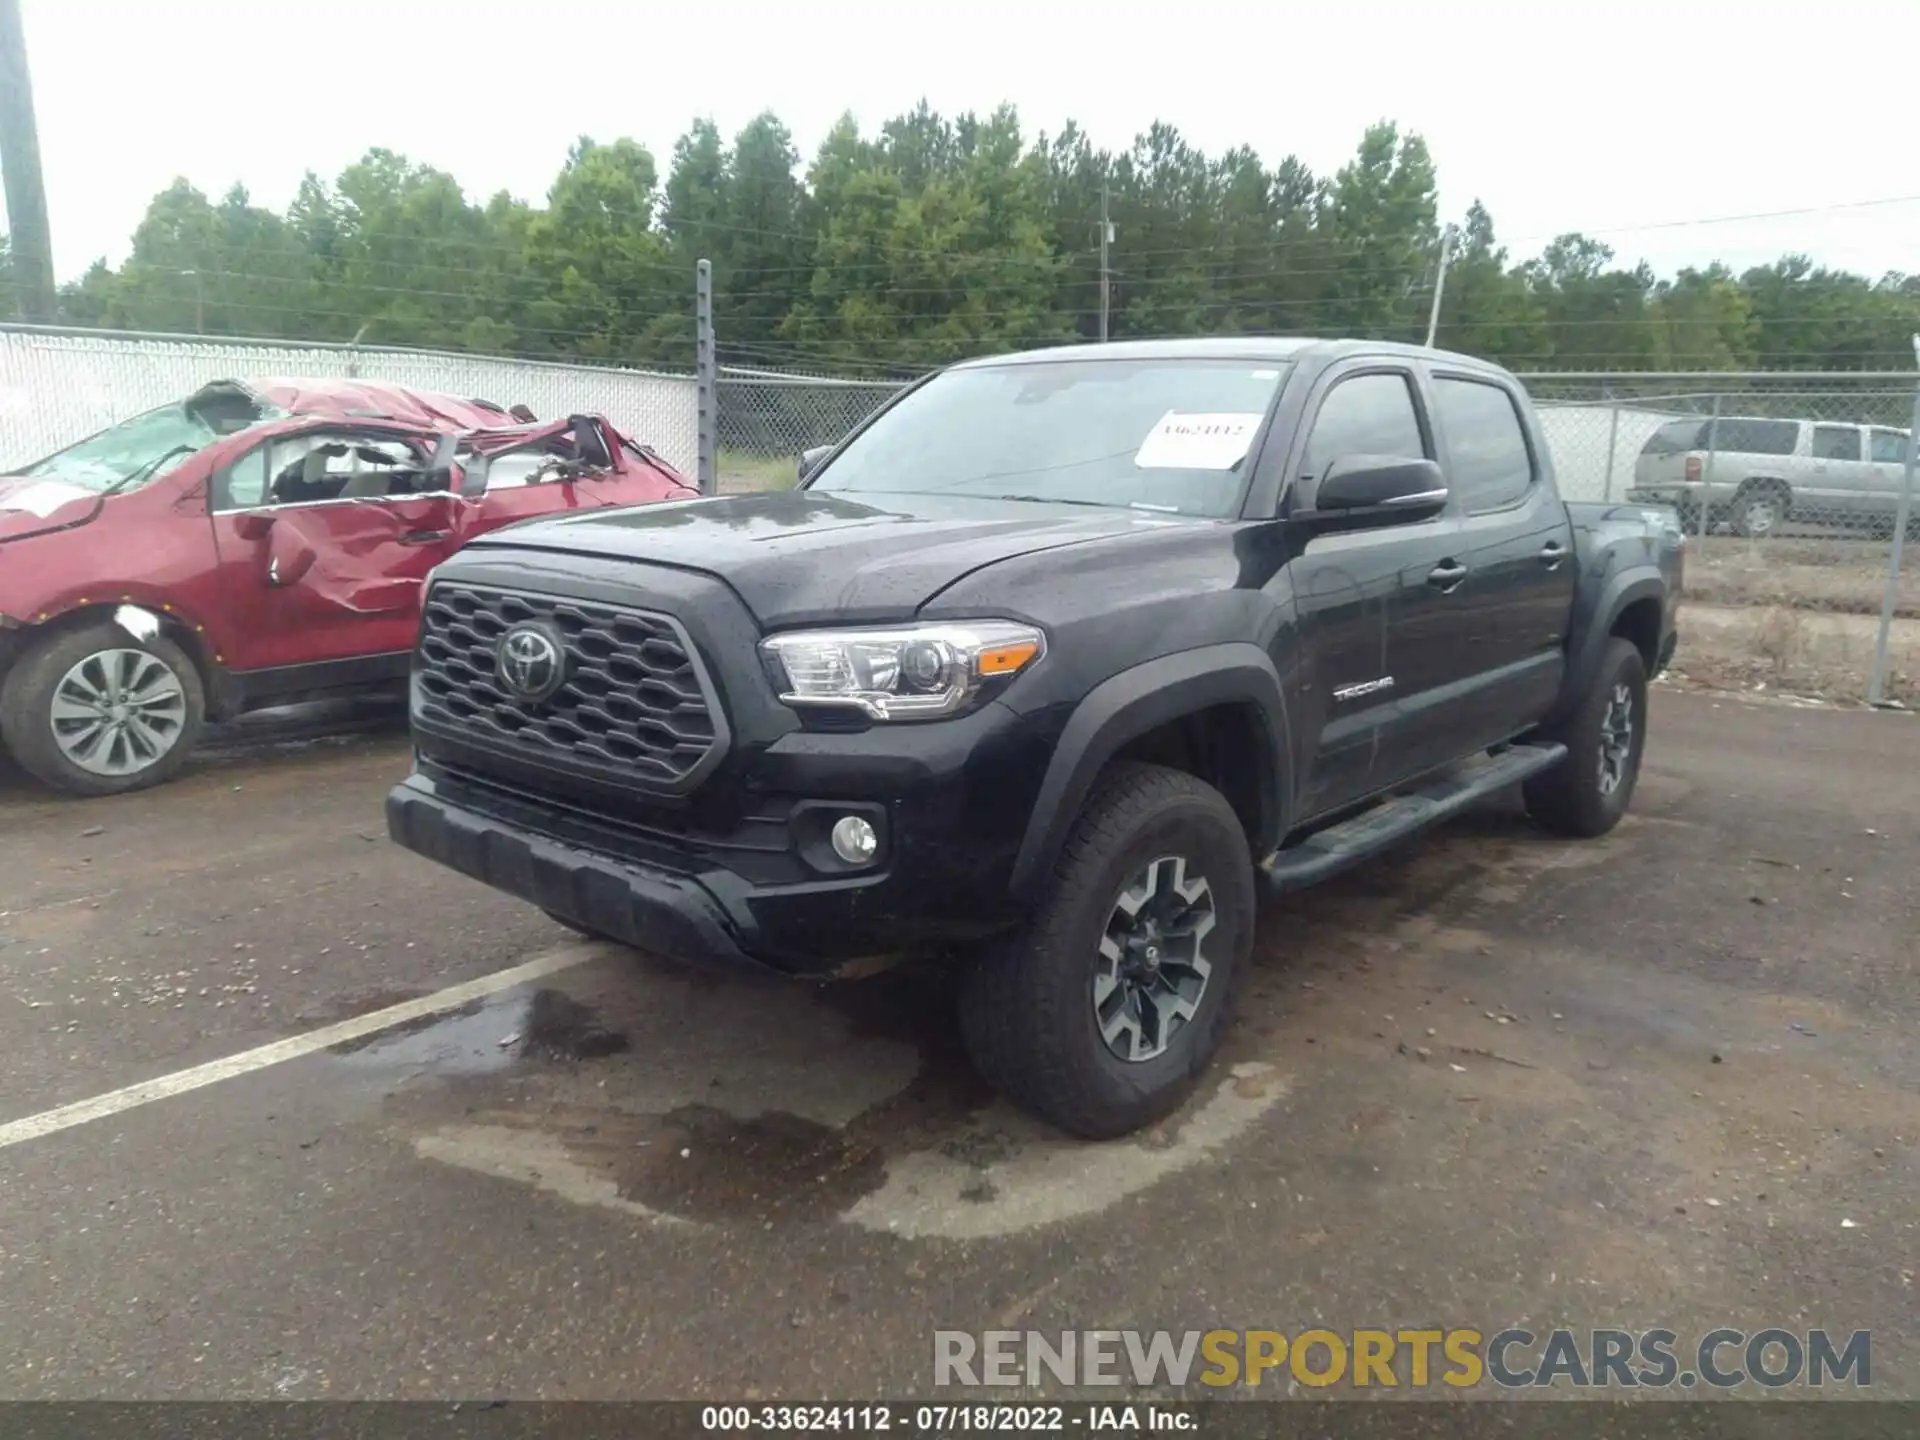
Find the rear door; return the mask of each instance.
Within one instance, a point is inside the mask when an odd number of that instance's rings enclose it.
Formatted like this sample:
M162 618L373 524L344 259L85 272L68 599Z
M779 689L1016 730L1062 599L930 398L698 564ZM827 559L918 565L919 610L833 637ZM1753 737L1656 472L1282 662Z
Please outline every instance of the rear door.
M1525 403L1514 387L1494 376L1435 368L1430 375L1433 416L1460 530L1459 544L1468 572L1449 617L1460 663L1444 712L1451 720L1444 732L1451 752L1429 757L1439 764L1510 738L1543 716L1557 694L1565 667L1565 645L1575 588L1571 522L1550 478L1540 435L1525 423Z
M1387 739L1386 727L1404 728L1405 709L1449 678L1453 662L1448 651L1448 591L1431 577L1453 563L1457 527L1449 518L1432 519L1310 536L1291 566L1308 671L1300 693L1303 731L1315 738L1300 799L1300 819L1335 810L1398 778L1404 736ZM1313 487L1332 462L1345 455L1435 457L1412 368L1404 362L1358 359L1331 368L1308 401L1303 448L1294 461L1294 508L1311 508Z
M1806 483L1794 491L1794 511L1797 516L1818 523L1854 523L1872 513L1873 468L1866 462L1862 427L1854 424L1815 423L1812 427L1811 450Z
M430 447L418 437L391 430L328 426L257 444L215 475L210 494L222 593L238 620L233 652L222 659L233 670L270 670L376 657L404 657L415 641L422 581L429 570L454 551L467 530L472 506L429 477Z
M620 504L610 471L601 468L587 469L574 462L574 436L562 431L486 457L484 490L476 499L476 512L471 521L472 533L479 533L522 520Z
M478 433L470 443L485 454L475 462L485 469L485 480L471 524L475 533L524 519L579 510L636 505L671 498L682 493L667 473L648 462L643 452L594 417L576 417L570 425L520 439L495 433Z

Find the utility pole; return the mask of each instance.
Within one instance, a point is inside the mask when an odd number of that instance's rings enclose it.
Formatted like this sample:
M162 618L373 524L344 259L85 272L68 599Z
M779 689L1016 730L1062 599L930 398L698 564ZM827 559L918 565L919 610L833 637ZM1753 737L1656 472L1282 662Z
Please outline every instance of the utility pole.
M1100 321L1099 338L1102 343L1108 342L1110 327L1110 277L1109 250L1114 238L1114 229L1109 218L1109 186L1103 181L1101 204L1100 231Z
M204 288L201 272L195 269L181 271L183 276L190 278L194 281L195 311L195 335L205 335L204 304Z
M1876 642L1876 652L1869 684L1868 701L1875 708L1887 708L1890 703L1886 693L1888 641L1898 597L1904 543L1913 511L1916 470L1920 465L1920 381L1917 381L1912 419L1907 441L1904 469L1897 501L1889 568ZM1915 334L1912 339L1917 369L1920 369L1920 334Z
M707 495L717 494L717 438L718 370L713 321L713 290L711 261L701 258L696 265L695 327L696 455L696 481L700 494Z
M1447 271L1450 261L1455 232L1453 225L1448 225L1443 232L1443 242L1425 342L1428 347L1434 347Z
M4 189L13 265L18 279L20 308L27 321L49 323L55 315L55 288L49 225L19 0L0 0L0 170L4 171Z

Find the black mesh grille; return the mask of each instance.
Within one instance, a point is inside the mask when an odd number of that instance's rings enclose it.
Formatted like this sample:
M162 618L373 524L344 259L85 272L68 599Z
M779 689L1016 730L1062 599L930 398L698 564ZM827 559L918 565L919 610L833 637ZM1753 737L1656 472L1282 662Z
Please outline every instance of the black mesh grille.
M418 719L459 732L463 738L527 757L671 788L685 781L717 747L715 718L683 633L665 616L592 602L509 593L445 583L435 586L425 605L416 671ZM496 670L499 641L514 625L538 621L558 635L564 650L567 679L552 696L531 703L509 691Z

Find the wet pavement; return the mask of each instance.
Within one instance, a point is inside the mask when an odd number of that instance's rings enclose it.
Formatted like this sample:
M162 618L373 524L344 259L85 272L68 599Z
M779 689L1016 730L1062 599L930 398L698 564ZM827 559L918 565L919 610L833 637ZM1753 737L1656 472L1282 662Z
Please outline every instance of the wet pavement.
M1254 968L1222 1058L1186 1109L1149 1134L1101 1147L1066 1141L997 1102L965 1066L941 974L909 970L826 989L720 980L576 938L532 910L400 852L385 840L379 800L408 762L391 722L342 738L244 735L160 792L73 804L0 777L0 1125L412 1001L431 1012L0 1150L0 1374L11 1397L851 1397L926 1393L934 1329L1460 1326L1872 1329L1875 1391L1918 1396L1920 1001L1914 940L1920 915L1920 721L1658 691L1647 771L1629 821L1597 843L1555 841L1498 804L1318 891L1264 904ZM538 978L442 1005L439 992L545 957Z

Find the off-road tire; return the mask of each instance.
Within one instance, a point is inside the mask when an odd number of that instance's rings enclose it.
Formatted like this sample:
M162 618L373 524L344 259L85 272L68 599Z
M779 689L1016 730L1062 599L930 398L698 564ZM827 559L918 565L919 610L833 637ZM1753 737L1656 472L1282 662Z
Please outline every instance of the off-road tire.
M178 644L161 634L141 641L114 622L102 622L47 638L20 657L0 684L0 736L20 768L47 785L77 796L95 797L129 792L158 785L173 777L187 761L197 743L206 715L205 683L194 661ZM144 769L125 775L102 775L83 768L64 754L55 740L50 717L53 694L65 675L88 656L105 650L144 650L167 665L179 681L186 709L172 748Z
M1256 910L1254 870L1246 836L1232 808L1218 791L1189 774L1157 766L1129 763L1114 767L1095 785L1046 881L1029 927L979 955L960 981L960 1017L968 1049L981 1075L1017 1105L1075 1136L1099 1140L1126 1134L1165 1116L1181 1103L1218 1046L1252 942ZM1208 884L1215 921L1204 950L1212 968L1190 1019L1152 1060L1122 1060L1102 1037L1092 1001L1100 944L1121 894L1133 878L1158 858L1177 855Z
M1570 719L1541 737L1565 744L1569 755L1557 765L1523 782L1525 806L1533 819L1546 828L1572 837L1591 838L1610 832L1626 811L1636 784L1647 733L1647 683L1645 662L1640 652L1630 641L1614 636L1608 640L1592 684ZM1610 711L1622 686L1630 699L1632 728L1622 779L1612 791L1603 789L1601 749Z

